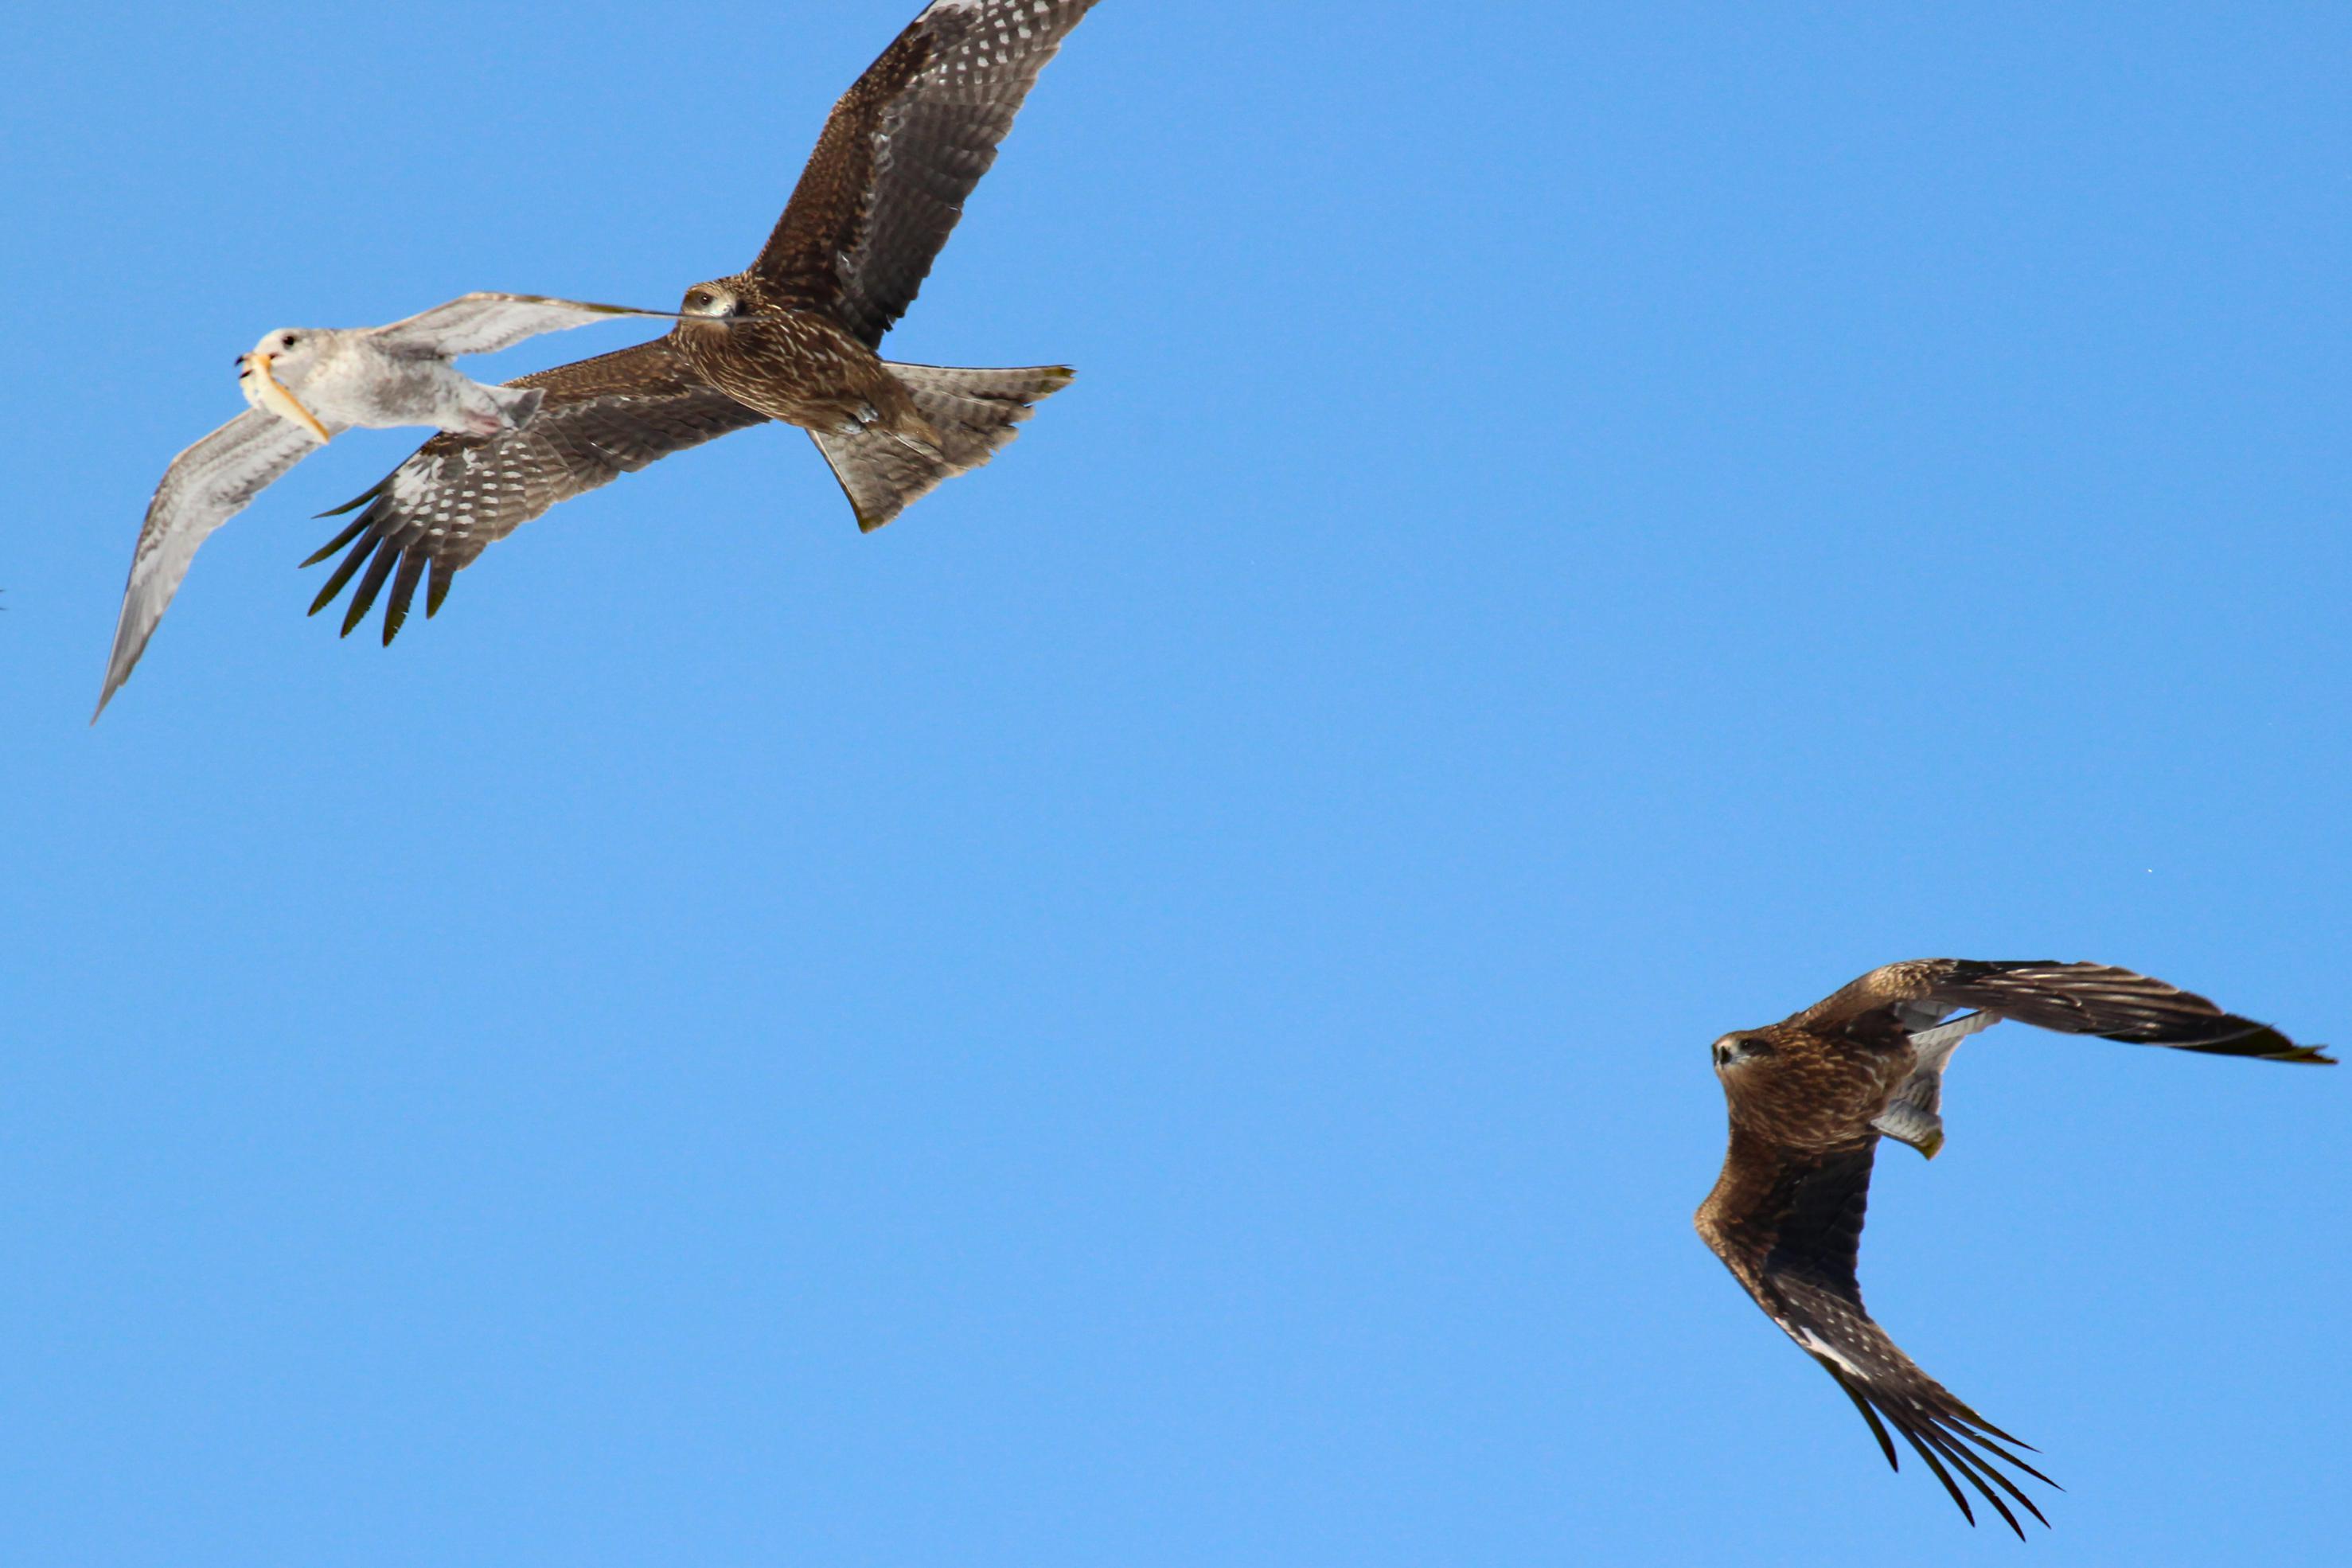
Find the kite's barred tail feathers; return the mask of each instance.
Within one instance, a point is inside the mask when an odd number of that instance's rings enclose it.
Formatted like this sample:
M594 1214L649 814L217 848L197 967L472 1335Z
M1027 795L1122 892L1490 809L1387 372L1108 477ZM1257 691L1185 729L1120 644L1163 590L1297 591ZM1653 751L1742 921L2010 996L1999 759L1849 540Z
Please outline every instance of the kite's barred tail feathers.
M850 500L861 529L869 531L893 520L903 509L949 478L982 465L1015 435L1014 426L1029 417L1034 405L1069 384L1075 373L1066 366L972 369L885 362L939 437L936 445L874 424L851 432L812 431L813 437Z

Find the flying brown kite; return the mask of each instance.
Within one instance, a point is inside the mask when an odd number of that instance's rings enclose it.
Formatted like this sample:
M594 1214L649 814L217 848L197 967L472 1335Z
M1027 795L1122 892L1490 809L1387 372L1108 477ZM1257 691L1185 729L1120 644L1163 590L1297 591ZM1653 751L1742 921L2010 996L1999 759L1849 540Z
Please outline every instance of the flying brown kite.
M746 270L687 290L677 329L648 343L519 378L511 386L543 390L544 399L527 426L487 436L440 434L342 511L365 509L306 566L350 545L311 607L317 614L364 567L342 625L349 634L397 569L383 640L393 640L418 577L430 566L426 615L436 612L455 574L491 544L557 503L711 438L773 419L807 428L845 492L862 530L877 529L946 479L986 463L1038 401L1069 383L1069 368L954 369L880 360L879 341L909 306L1037 76L1095 0L939 0L927 6L835 104L805 170L766 245Z
M2326 1054L2163 982L2099 964L1929 959L1885 965L1780 1024L1723 1036L1711 1049L1729 1110L1730 1143L1723 1172L1695 1219L1699 1233L1770 1318L1824 1368L1859 1409L1891 1464L1899 1468L1889 1425L1914 1448L1973 1524L1974 1514L1955 1471L2022 1536L2011 1500L2041 1521L2042 1513L2000 1467L2049 1482L2008 1446L2025 1447L1926 1375L1867 1315L1856 1279L1856 1258L1875 1148L1884 1133L1933 1156L1943 1142L1938 1087L1951 1054L1964 1037L2005 1017L2066 1033L2267 1060L2329 1063Z

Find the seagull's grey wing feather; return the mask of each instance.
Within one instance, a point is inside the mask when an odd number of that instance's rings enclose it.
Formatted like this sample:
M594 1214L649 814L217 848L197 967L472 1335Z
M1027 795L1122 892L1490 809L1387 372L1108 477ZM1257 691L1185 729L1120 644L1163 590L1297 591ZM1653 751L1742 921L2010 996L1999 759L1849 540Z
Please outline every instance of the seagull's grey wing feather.
M615 318L636 317L675 319L674 313L530 295L484 291L470 293L404 320L367 331L380 345L395 353L426 354L445 359L496 352L533 336Z
M520 378L509 385L543 388L545 398L527 426L486 437L437 434L370 490L337 512L361 509L359 517L305 565L352 546L310 607L314 614L332 601L370 557L381 557L363 577L342 626L354 628L389 576L393 589L383 621L386 643L399 631L422 571L431 566L426 614L436 612L457 570L470 564L486 547L555 505L676 452L766 420L705 381L667 337Z
M155 491L138 538L101 694L92 722L130 674L188 570L195 552L209 533L246 507L262 490L320 445L308 429L272 413L249 409L185 449L173 461Z
M1095 0L938 0L927 6L836 103L793 195L751 270L784 295L828 311L871 347L908 308L1039 74Z

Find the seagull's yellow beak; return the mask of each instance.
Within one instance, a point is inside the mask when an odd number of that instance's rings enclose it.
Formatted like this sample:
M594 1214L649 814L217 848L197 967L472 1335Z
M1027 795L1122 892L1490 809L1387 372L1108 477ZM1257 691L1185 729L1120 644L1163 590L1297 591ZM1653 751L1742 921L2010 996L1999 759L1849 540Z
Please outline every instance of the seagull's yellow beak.
M284 418L305 426L323 444L332 439L331 434L321 423L273 377L270 368L274 356L257 352L246 356L246 367L252 380L257 404Z

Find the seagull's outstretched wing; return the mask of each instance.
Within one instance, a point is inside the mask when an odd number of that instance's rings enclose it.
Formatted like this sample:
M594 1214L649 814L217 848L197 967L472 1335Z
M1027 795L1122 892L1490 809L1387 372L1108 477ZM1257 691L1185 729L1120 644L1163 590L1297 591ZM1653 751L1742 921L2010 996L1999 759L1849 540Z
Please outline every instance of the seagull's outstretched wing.
M1814 1029L1848 1026L1883 1010L1908 1026L1920 1005L1937 1014L1970 1007L2053 1030L2207 1053L2283 1061L2330 1063L2322 1047L2300 1046L2270 1026L2227 1012L2202 996L2126 969L2087 963L1927 959L1885 965L1864 975L1790 1021Z
M1038 74L1095 0L935 0L914 20L835 104L805 171L751 271L811 309L825 310L870 348L905 313L961 216L964 201L989 167Z
M1823 1367L1853 1401L1893 1467L1900 1468L1889 1426L1917 1453L1972 1523L1976 1516L1955 1472L2022 1536L2011 1501L2042 1521L2042 1513L2000 1467L2054 1484L2011 1448L2027 1446L1994 1426L1921 1370L1868 1315L1856 1279L1856 1260L1877 1139L1828 1153L1778 1148L1736 1130L1724 1176L1697 1217L1697 1231L1768 1315Z
M490 544L560 502L719 436L766 421L708 383L667 338L519 378L508 385L544 388L546 395L528 425L485 437L436 434L381 482L334 513L363 509L344 531L303 563L311 564L350 545L310 608L313 615L331 602L364 564L366 568L342 625L344 635L354 629L390 578L383 638L388 645L404 622L419 579L431 567L425 613L436 613L456 571L470 563Z
M131 673L188 570L195 552L208 534L246 507L263 489L321 444L307 427L268 412L249 409L184 450L171 463L152 500L139 535L101 693L92 723Z
M394 352L450 359L465 355L494 353L537 335L625 316L676 320L675 313L530 295L478 290L405 319L369 331L379 344Z

